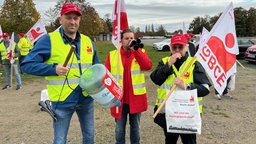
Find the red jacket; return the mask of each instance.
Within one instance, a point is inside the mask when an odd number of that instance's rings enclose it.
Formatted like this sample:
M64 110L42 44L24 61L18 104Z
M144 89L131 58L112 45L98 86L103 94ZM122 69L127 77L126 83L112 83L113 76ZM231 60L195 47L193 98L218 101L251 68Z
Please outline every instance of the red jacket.
M147 96L146 94L140 95L134 95L133 92L131 77L131 63L133 59L137 59L136 60L140 66L142 72L143 71L150 70L152 67L152 63L150 59L148 58L147 54L140 49L139 48L136 52L135 50L131 52L126 51L121 48L120 50L122 62L124 68L123 79L123 97L121 102L122 104L119 108L118 106L118 112L116 112L116 107L113 107L109 110L111 110L111 114L114 118L121 119L122 107L122 106L125 102L125 104L129 104L130 109L130 113L132 114L146 111L148 107L147 102ZM106 60L105 65L107 69L111 72L110 55L111 54L109 54Z

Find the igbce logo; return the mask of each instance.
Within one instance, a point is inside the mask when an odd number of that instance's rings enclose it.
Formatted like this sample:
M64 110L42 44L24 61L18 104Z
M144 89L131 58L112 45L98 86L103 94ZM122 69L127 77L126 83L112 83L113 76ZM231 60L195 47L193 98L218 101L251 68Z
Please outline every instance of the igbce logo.
M233 34L232 33L228 33L225 37L225 41L223 42L219 37L215 36L211 36L206 45L202 48L202 52L200 54L200 58L207 63L207 66L210 71L209 73L210 73L213 75L216 82L220 87L223 83L224 83L226 78L226 74L232 67L235 64L236 60L236 54L230 52L231 50L230 49L234 48L235 43L235 39Z
M106 78L104 81L104 82L107 86L111 86L112 80L110 78Z
M122 96L122 89L119 85L113 78L113 77L109 71L107 71L107 72L103 79L102 80L103 85L107 88L116 99L121 100Z

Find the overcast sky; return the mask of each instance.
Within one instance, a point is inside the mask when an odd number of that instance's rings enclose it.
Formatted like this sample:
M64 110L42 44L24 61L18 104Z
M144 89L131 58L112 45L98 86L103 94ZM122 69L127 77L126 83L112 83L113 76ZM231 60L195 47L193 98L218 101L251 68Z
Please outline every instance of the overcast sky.
M228 6L230 2L234 2L233 3L234 8L238 7L242 7L248 10L251 6L252 7L256 8L256 0L232 0L234 1L226 0L125 0L126 10L128 17L129 26L140 27L143 32L145 29L145 25L152 24L156 26L159 24L163 25L167 31L172 32L178 29L182 29L182 23L184 22L187 29L189 27L189 23L197 16L203 17L206 15L214 16L220 13ZM88 2L95 8L101 18L103 18L106 13L112 15L113 7L115 0L85 0ZM44 13L48 9L56 4L57 0L33 0L36 5L36 9L40 12L42 18L45 18ZM2 5L4 0L0 0L0 5Z

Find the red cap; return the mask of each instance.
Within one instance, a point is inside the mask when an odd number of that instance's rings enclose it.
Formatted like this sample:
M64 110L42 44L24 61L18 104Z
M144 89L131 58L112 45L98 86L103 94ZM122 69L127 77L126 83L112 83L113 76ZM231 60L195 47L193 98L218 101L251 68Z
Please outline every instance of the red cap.
M7 32L3 33L2 37L3 36L4 37L8 37L9 35Z
M190 34L185 34L183 35L187 38L190 38Z
M187 40L184 34L177 34L173 36L172 35L171 41L171 45L177 44L186 45L187 44Z
M24 37L26 35L24 33L20 33L18 34L20 37Z
M192 37L195 35L191 33L189 34L191 38Z
M188 34L184 34L186 38L191 38L195 35L191 33L190 33Z
M63 15L64 15L71 12L76 12L80 17L82 15L80 10L75 4L69 3L67 4L63 4L60 14Z

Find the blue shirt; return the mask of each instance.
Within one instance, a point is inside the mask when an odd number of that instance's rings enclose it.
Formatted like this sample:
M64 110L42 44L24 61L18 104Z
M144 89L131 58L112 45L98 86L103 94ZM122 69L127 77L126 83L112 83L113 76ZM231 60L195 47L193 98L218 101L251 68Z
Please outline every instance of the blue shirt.
M48 60L50 58L51 54L51 43L49 34L45 34L47 35L42 36L36 43L33 48L25 58L21 64L21 68L24 73L26 73L39 76L56 76L56 66L59 64L45 64L44 62ZM88 101L92 101L92 99L89 95L88 97L83 96L81 87L77 86L64 102L52 102L53 109L54 108L58 107L59 108L74 107L77 105L84 103L88 103ZM77 46L76 47L75 52L75 54L79 60L80 52L80 41L81 37L79 32L77 32L76 37L74 40L65 35L63 28L60 28L60 32L64 43ZM93 56L93 62L91 63L95 64L100 63L96 51L96 49L93 43L93 48L95 52Z

